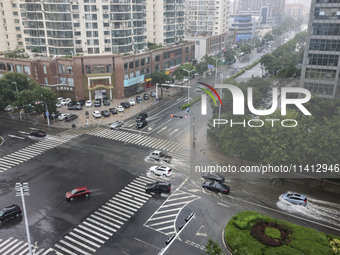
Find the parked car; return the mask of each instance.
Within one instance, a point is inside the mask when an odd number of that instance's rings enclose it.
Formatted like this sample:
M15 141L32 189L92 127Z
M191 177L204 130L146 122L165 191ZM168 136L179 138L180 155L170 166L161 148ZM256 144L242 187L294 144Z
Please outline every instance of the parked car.
M107 99L103 99L103 105L105 106L109 106L110 105L110 101Z
M61 97L58 97L57 100L59 102L60 102L65 98Z
M135 122L139 122L145 120L146 120L147 116L148 117L147 113L143 112L139 114L138 114L135 119L137 121Z
M183 82L188 82L190 80L186 77L184 77L183 80Z
M144 100L149 100L149 96L146 92L143 96Z
M225 194L229 194L230 190L230 187L226 185L216 181L212 181L214 182L203 182L202 186L203 188L211 191L218 192Z
M63 99L60 101L61 105L66 105L71 102L73 101L69 98L65 98L67 99Z
M146 126L148 123L146 120L142 120L144 121L140 121L136 123L136 128L139 129L140 129Z
M116 108L118 112L124 112L124 107L123 107L120 105L119 104Z
M141 102L142 104L142 100L141 96L136 96L136 102L140 104Z
M110 108L109 110L111 114L117 114L118 112L116 108Z
M12 105L7 105L9 106L6 106L4 110L8 112L13 111L13 109Z
M155 91L151 91L150 94L151 97L156 97L156 92Z
M86 105L85 104L85 100L83 99L81 99L76 102L80 104L80 106Z
M69 122L78 118L78 115L74 114L71 115L66 117L65 116L65 121L68 122Z
M170 193L171 189L171 184L168 182L163 182L157 181L152 183L146 184L145 188L145 192L150 193L150 192L159 193Z
M82 110L82 106L78 105L71 105L73 106L69 106L68 109L69 110Z
M154 174L159 176L170 177L172 174L172 169L168 167L164 166L154 166L150 167L150 172Z
M57 102L56 105L57 108L60 108L62 106L60 102Z
M131 105L129 106L134 106L136 103L134 99L132 98L131 97L128 101L128 103Z
M8 206L6 207L1 210L0 211L0 224L1 224L6 221L12 219L20 217L22 212L21 208L18 205L14 204L10 206Z
M58 120L62 121L63 120L68 116L70 116L70 114L68 113L63 113L58 116Z
M123 107L126 109L130 108L130 104L127 102L122 102L121 105Z
M41 137L45 137L46 136L46 132L42 130L35 130L29 133L31 134L28 135L32 136Z
M306 206L307 204L307 197L303 195L296 193L286 193L281 195L282 199L283 199L293 204Z
M96 107L100 107L101 105L101 100L99 99L95 99L94 106Z
M110 116L110 112L107 110L103 110L102 112L101 110L101 115L104 117L109 117Z
M73 190L66 193L65 197L67 201L71 201L75 199L76 198L86 197L86 198L90 196L90 190L86 187L80 187L73 189Z
M124 121L117 121L113 122L110 126L110 129L116 129L124 125Z
M93 104L91 100L87 100L85 106L86 107L92 107Z
M202 176L203 178L211 181L224 182L225 180L225 178L221 175L217 173L211 172L213 173L206 172L208 173L204 173Z
M92 114L95 118L101 118L101 113L98 111L93 111Z
M67 106L69 107L77 104L76 103L75 101L72 101L68 103Z

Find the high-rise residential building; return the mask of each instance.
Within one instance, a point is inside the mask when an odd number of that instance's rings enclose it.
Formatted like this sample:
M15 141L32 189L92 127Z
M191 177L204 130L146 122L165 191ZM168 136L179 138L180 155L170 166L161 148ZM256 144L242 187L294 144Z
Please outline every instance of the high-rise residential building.
M166 45L169 45L180 42L184 35L184 19L185 9L184 0L147 0L146 8L147 18L147 41L151 43Z
M145 0L51 0L47 1L31 0L19 0L21 17L24 31L25 42L24 42L27 52L48 55L68 55L83 54L85 55L98 54L127 53L136 52L147 47L146 34L146 21Z
M224 33L228 30L228 20L229 4L230 4L229 0L219 1L211 0L207 1L187 0L186 3L185 29L187 35L196 36L205 36L218 35Z
M1 37L0 44L0 52L19 49L23 48L22 29L20 19L18 4L16 1L8 0L1 0L0 5L0 39Z
M305 88L320 97L331 98L335 97L339 91L340 61L339 63L340 47L340 23L338 22L340 18L340 4L339 0L312 0L311 9L309 19L307 39L306 49L304 55L300 86Z

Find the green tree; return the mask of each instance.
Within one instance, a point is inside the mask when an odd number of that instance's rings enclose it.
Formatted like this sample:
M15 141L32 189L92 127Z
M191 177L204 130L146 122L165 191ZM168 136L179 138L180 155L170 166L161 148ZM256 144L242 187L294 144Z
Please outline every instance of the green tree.
M180 80L184 78L184 77L188 77L189 74L188 73L187 71L189 71L195 70L195 68L191 63L187 63L182 65L175 69L174 73L173 73L177 80ZM196 71L194 71L190 73L190 75L194 75L192 74ZM186 71L184 70L188 70Z
M154 72L156 73L152 73L151 76L152 81L155 85L156 83L160 84L165 84L167 80L168 81L173 82L174 80L174 78L162 72Z
M208 240L208 244L205 246L206 250L206 254L211 255L222 255L223 253L222 254L222 249L217 242L213 241L210 237Z
M251 45L249 44L245 44L241 46L240 51L245 53L246 54L250 54L251 52Z
M224 54L225 62L226 60L227 64L232 63L235 61L235 57L236 53L234 50L230 49L229 49L225 51Z
M274 41L274 37L272 33L268 32L263 36L263 40L268 41L266 42L273 41Z
M202 61L196 66L196 72L200 74L201 75L206 71L208 70L208 64L206 62Z
M56 111L57 96L56 95L54 92L46 88L44 88L40 86L39 86L34 89L34 96L36 100L36 102L41 102L35 106L35 110L36 110L40 113L42 113L46 111L46 109L51 113Z

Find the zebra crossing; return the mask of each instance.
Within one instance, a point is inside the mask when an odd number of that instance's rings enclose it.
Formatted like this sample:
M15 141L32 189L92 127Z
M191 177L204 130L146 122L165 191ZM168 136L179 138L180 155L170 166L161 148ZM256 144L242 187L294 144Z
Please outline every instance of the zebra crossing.
M38 142L12 153L0 158L0 173L4 172L11 168L23 163L28 160L33 158L45 152L69 141L79 136L81 134L70 134L66 132L60 133L63 135L52 136L46 137L41 140L43 141Z
M200 197L187 192L182 191L177 189L157 210L144 224L144 226L164 234L167 235L171 235L176 233L176 225L175 227L176 220L179 214L184 207L195 200L199 199Z
M29 253L29 246L27 242L21 241L12 237L11 237L6 240L4 240L0 239L0 254L3 255L28 255ZM39 249L36 244L32 244L31 247L33 254L38 255L45 255L42 253L46 250L44 249Z
M107 128L98 128L94 130L87 133L86 134L100 137L119 141L139 145L156 149L165 150L170 152L173 151L179 151L185 148L183 144L171 141L145 135L133 133L117 130L111 130Z

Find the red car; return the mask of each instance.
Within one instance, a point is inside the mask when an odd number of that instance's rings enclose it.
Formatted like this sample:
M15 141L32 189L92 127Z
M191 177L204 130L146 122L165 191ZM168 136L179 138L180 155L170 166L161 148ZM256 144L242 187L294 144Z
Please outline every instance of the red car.
M90 195L90 189L89 191L87 187L80 187L73 189L73 190L66 193L65 197L67 201L71 201L75 199L76 198L85 197L89 197Z

